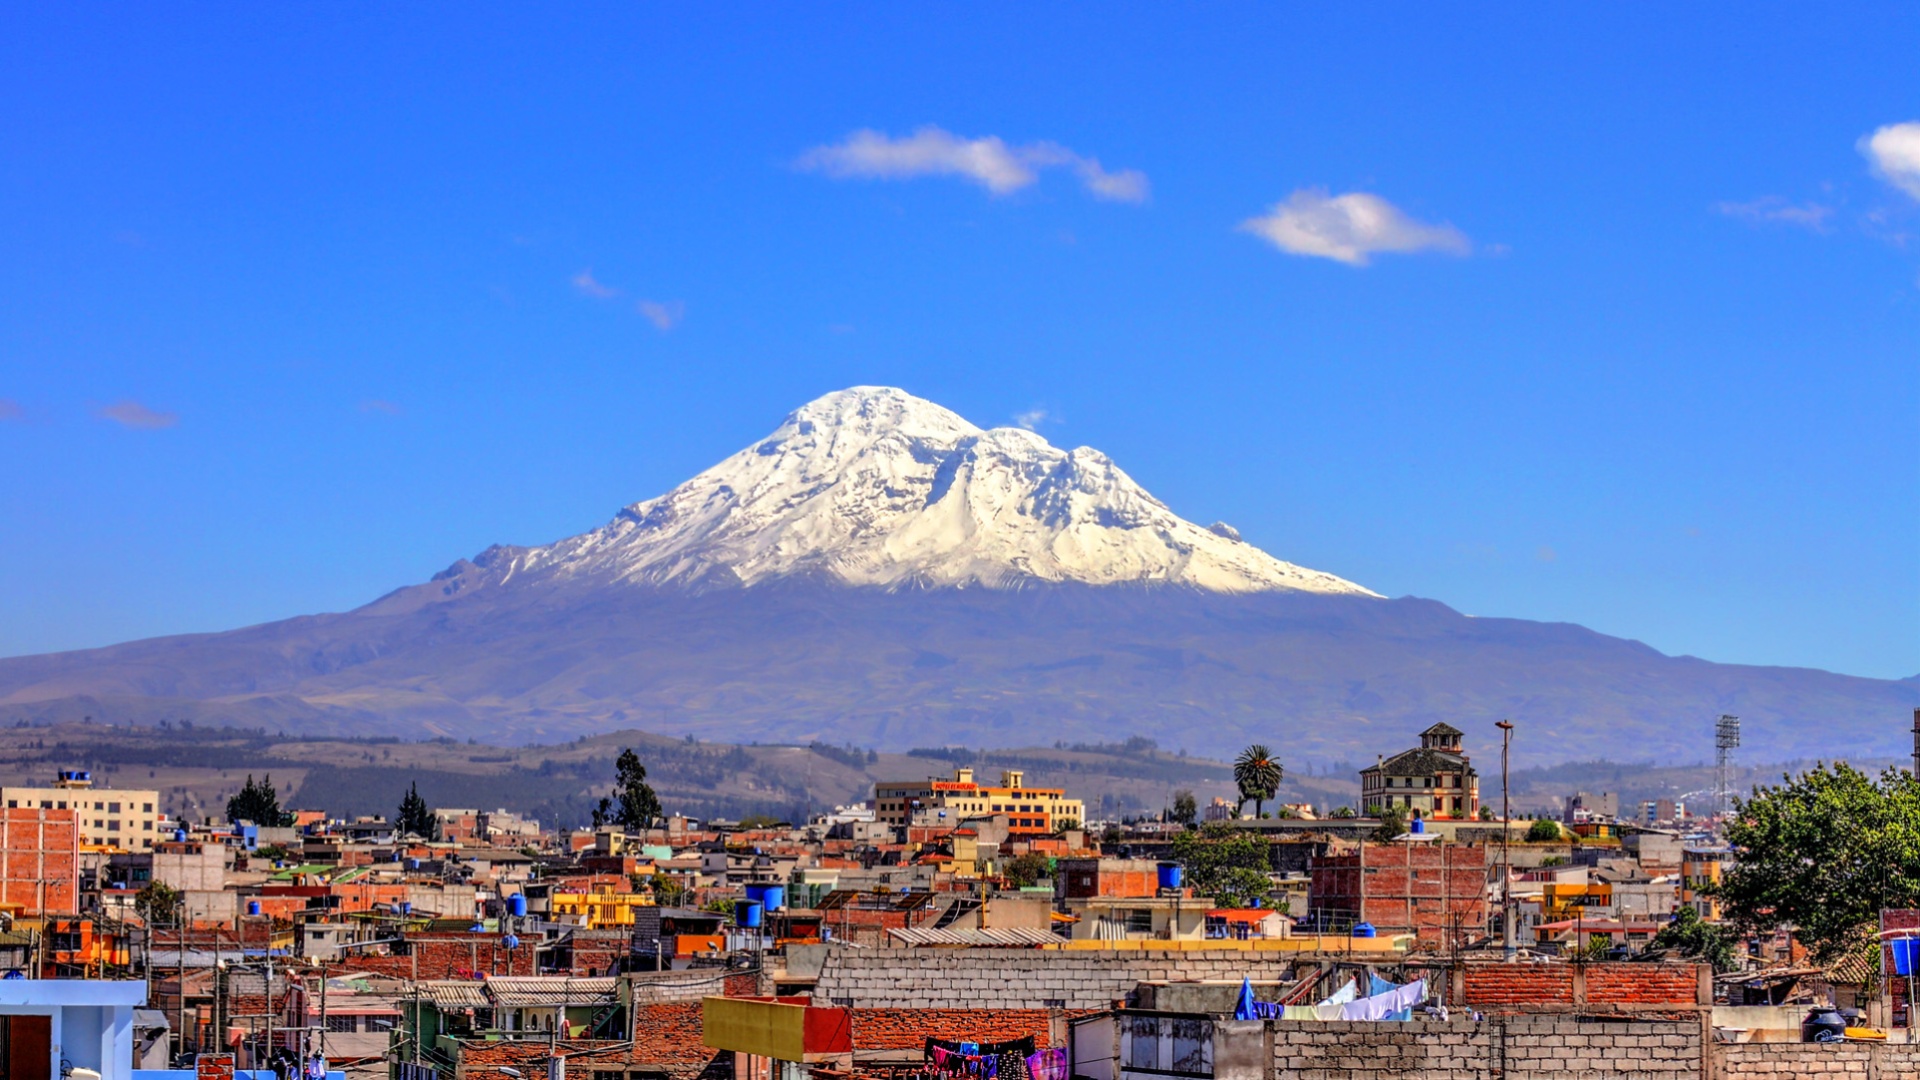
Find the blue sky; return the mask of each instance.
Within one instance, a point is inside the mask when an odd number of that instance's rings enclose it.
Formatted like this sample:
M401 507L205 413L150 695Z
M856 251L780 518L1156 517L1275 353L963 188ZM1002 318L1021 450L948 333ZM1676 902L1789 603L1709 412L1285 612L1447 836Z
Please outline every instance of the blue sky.
M1187 518L1227 521L1279 557L1475 613L1570 621L1714 660L1818 666L1881 677L1920 674L1920 125L1920 21L1912 7L1864 5L1815 21L1800 7L1307 10L1255 6L753 7L333 7L277 10L41 6L11 11L0 59L0 654L47 651L351 607L496 542L539 543L593 527L762 435L802 401L847 384L897 384L989 425L1024 417L1056 444L1098 446Z

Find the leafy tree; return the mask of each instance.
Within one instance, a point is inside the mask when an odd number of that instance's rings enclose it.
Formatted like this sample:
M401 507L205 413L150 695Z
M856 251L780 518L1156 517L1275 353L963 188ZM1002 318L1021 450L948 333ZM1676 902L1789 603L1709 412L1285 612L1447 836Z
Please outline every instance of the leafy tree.
M1191 827L1195 824L1198 814L1197 801L1192 790L1183 789L1174 793L1172 805L1172 820L1180 824Z
M763 829L775 827L780 824L779 820L771 815L763 814L751 814L739 820L738 825L739 829Z
M1735 863L1713 892L1719 896L1729 920L1739 929L1751 931L1790 925L1818 962L1826 963L1858 946L1875 923L1881 909L1920 907L1920 781L1902 769L1889 768L1876 779L1844 763L1822 764L1796 778L1784 776L1782 786L1756 788L1751 798L1739 801L1726 830Z
M602 797L592 810L591 825L593 829L598 830L607 826L613 817L611 797Z
M1343 805L1334 810L1330 816L1337 819L1350 819L1357 816L1356 811L1350 806Z
M663 816L661 805L654 791L646 782L647 771L632 748L625 748L616 760L616 813L612 820L629 833L644 832Z
M148 926L177 925L181 909L181 893L161 881L152 881L136 893L134 905L136 911Z
M1244 749L1234 762L1233 773L1242 803L1250 800L1256 803L1256 818L1260 815L1264 802L1275 797L1284 775L1283 768L1264 744L1253 744Z
M397 831L431 840L436 830L436 821L433 813L417 790L416 781L400 802L395 823Z
M1479 820L1484 821L1492 821L1496 818L1493 809L1489 806L1482 806L1479 811Z
M1591 961L1602 961L1607 959L1611 954L1614 944L1610 934L1600 934L1596 933L1589 935L1588 941L1583 950L1584 959Z
M1051 875L1053 868L1052 860L1044 855L1031 852L1017 856L1005 864L1003 874L1009 884L1015 887L1022 888L1033 886L1041 880Z
M1397 806L1388 806L1381 812L1378 819L1380 823L1370 838L1375 842L1383 843L1391 842L1408 831L1404 808Z
M1062 834L1068 831L1078 830L1081 826L1081 822L1076 819L1070 818L1064 818L1057 822L1054 830L1056 834Z
M1185 831L1175 835L1172 844L1173 855L1185 868L1188 882L1199 896L1211 897L1223 907L1248 907L1256 900L1264 900L1272 891L1268 845L1257 833L1233 827L1225 822L1211 822L1194 831Z
M1733 947L1734 935L1725 927L1706 922L1692 906L1683 906L1677 910L1672 922L1661 928L1650 943L1650 948L1657 950L1672 950L1684 958L1709 963L1719 972L1730 972L1736 967Z
M242 789L227 801L226 816L229 822L247 821L261 827L281 827L291 824L292 815L283 812L279 805L276 790L268 773L258 785L249 773Z
M266 860L270 862L276 862L288 859L291 853L283 846L275 844L264 844L258 846L252 853L253 857Z
M1562 839L1562 831L1559 824L1547 819L1536 819L1529 828L1525 836L1526 842L1553 842Z

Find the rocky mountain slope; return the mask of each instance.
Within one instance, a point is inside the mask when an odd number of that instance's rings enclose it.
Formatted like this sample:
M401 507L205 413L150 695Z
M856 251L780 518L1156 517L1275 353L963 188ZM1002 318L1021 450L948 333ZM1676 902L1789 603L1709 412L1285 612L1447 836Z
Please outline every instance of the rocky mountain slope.
M1711 720L1724 711L1743 716L1749 750L1764 758L1900 754L1920 686L1809 670L1716 665L1565 625L1467 617L1429 600L1383 598L1347 580L1280 561L1230 534L1183 521L1095 450L1059 451L1028 431L978 429L948 411L895 390L860 388L829 395L792 414L775 433L661 497L627 507L602 529L542 547L493 549L351 612L63 654L0 660L0 723L82 718L150 723L169 718L298 732L442 736L519 744L624 728L726 741L853 743L885 749L1154 737L1166 748L1227 755L1254 737L1281 745L1292 760L1360 761L1405 747L1419 728L1442 718L1490 742L1492 721L1509 716L1521 724L1520 760L1549 761L1606 754L1701 759L1711 755Z

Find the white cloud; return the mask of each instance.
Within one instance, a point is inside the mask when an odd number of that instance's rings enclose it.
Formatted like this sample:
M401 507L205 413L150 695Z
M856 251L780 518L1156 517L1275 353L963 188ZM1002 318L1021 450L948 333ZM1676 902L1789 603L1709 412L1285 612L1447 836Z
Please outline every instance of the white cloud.
M595 279L590 269L584 269L571 279L572 284L581 292L597 299L607 299L618 295L619 290L601 283Z
M1036 429L1038 425L1049 419L1049 414L1047 409L1037 407L1017 414L1013 418L1013 423L1018 427L1031 431Z
M143 404L129 399L98 408L95 415L128 428L143 430L154 430L174 427L179 421L178 413L153 409Z
M870 129L858 130L839 143L811 148L796 161L796 167L834 177L896 180L932 176L954 176L980 185L999 196L1036 184L1041 169L1058 167L1072 170L1091 194L1107 201L1143 202L1151 190L1145 174L1132 168L1108 172L1095 157L1084 156L1054 142L1041 142L1015 147L994 135L968 139L928 125L898 139Z
M1779 196L1765 196L1746 202L1720 202L1713 208L1721 214L1754 224L1777 223L1807 228L1817 232L1826 232L1826 223L1834 212L1833 207L1811 202L1799 205Z
M1375 195L1355 192L1330 197L1324 189L1299 189L1264 215L1241 222L1239 228L1265 239L1279 249L1295 255L1329 258L1354 266L1366 266L1372 253L1408 253L1428 250L1465 256L1472 248L1466 236L1449 224L1430 225L1411 219L1387 201Z
M636 309L659 330L663 332L670 331L684 319L685 304L679 300L663 302L643 299L636 304Z
M1915 199L1920 200L1920 121L1910 121L1883 126L1859 141L1858 146L1880 176Z

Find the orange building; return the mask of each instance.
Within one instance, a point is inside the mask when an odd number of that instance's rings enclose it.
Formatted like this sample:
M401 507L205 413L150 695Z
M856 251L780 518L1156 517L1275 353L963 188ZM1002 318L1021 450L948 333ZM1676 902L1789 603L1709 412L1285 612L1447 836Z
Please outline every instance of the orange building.
M976 784L973 768L957 768L953 779L878 783L875 787L876 820L901 827L911 823L915 813L925 810L944 815L952 825L969 818L1001 814L1008 816L1010 834L1024 837L1047 835L1069 824L1084 824L1084 807L1080 800L1067 798L1064 789L1026 787L1022 770L1004 770L1000 787Z

